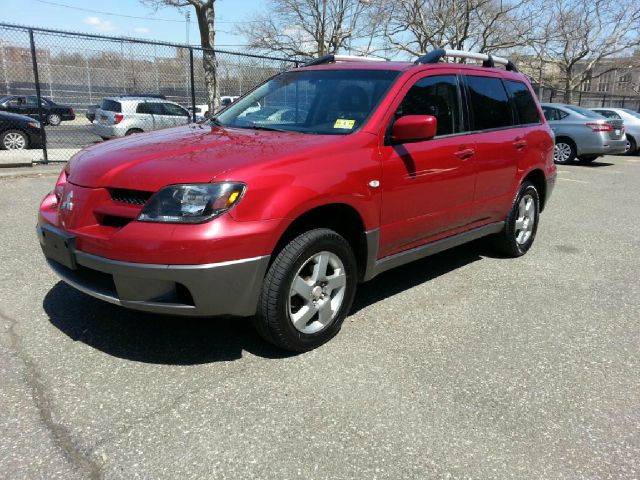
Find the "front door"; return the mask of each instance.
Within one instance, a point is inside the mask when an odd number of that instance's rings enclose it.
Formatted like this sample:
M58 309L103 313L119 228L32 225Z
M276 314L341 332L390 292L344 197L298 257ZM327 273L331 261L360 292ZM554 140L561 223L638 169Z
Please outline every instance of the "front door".
M403 115L433 115L437 121L437 134L432 140L392 145L388 133L381 148L383 169L382 181L383 199L381 219L379 256L383 257L453 233L468 223L474 195L475 169L475 146L464 134L464 123L459 82L456 70L452 69L450 73L418 77L410 81L401 94L388 126Z

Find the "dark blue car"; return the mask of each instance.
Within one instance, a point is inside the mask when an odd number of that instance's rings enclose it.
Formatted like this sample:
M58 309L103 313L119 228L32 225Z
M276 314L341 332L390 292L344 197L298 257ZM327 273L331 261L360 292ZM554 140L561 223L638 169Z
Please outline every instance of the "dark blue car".
M43 129L40 123L32 118L22 115L0 111L0 149L7 150L22 150L32 148L42 148L44 143Z

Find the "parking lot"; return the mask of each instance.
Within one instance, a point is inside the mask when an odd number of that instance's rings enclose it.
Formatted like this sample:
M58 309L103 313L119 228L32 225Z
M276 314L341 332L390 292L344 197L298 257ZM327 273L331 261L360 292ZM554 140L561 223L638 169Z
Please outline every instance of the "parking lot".
M517 260L497 257L483 240L386 273L360 288L355 305L339 336L320 349L299 356L285 354L261 342L248 320L167 318L127 311L91 298L61 283L44 263L34 231L38 201L52 188L56 177L0 178L0 223L4 235L0 258L0 452L0 478L56 479L89 478L343 479L505 478L628 479L640 477L640 198L640 157L607 157L588 165L562 166L552 200L542 216L536 243L527 255Z

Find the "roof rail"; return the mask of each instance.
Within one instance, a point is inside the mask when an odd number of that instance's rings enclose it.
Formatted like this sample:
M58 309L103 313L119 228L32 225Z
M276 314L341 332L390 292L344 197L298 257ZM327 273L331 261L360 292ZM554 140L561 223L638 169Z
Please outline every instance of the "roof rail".
M314 59L302 65L302 67L306 67L330 63L347 62L382 62L387 61L383 58L371 57L366 57L347 55L340 55L328 54Z
M497 64L501 64L505 66L506 70L516 72L518 71L515 65L512 61L502 57L481 53L439 48L419 57L415 60L414 64L419 65L432 64L437 63L444 57L452 57L479 60L483 62L483 66L493 68Z

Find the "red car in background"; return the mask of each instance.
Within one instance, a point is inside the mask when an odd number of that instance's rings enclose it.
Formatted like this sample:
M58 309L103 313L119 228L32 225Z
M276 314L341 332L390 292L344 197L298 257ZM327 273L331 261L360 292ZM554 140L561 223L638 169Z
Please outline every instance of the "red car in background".
M554 185L553 136L527 80L507 59L463 52L436 50L412 63L325 56L299 68L277 75L205 122L138 135L92 146L74 156L61 174L53 191L41 203L37 230L46 260L65 282L92 296L133 309L175 315L214 316L224 314L252 317L261 336L283 348L299 352L313 349L335 336L350 309L358 282L366 281L386 270L489 234L503 253L515 257L526 254L535 239L539 219ZM445 56L464 56L484 60L484 67L438 61ZM286 108L287 115L274 118L252 114L256 106Z

